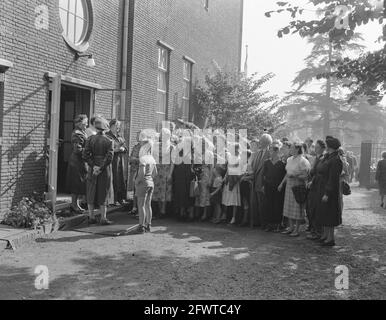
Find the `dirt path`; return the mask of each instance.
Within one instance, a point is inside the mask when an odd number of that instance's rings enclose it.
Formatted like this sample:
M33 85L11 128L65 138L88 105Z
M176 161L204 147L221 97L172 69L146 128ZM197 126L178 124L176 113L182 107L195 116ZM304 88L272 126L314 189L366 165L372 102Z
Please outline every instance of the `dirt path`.
M303 237L293 239L283 235L237 227L215 226L208 223L181 223L171 220L155 221L153 233L144 235L131 235L119 237L107 237L74 232L60 232L24 247L15 252L6 251L0 252L0 299L386 299L386 210L380 209L376 191L354 189L353 195L345 198L344 224L337 232L337 246L333 248L322 248ZM49 290L38 291L34 287L34 270L37 265L48 266L50 279ZM338 264L349 267L349 290L339 292L335 288L335 268Z

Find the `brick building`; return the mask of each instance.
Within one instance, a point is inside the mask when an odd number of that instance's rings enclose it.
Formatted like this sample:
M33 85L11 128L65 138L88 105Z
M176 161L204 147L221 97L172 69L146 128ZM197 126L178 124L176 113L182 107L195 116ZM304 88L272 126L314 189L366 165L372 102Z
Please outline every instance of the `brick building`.
M126 139L133 144L137 132L143 128L155 128L161 120L170 120L180 117L192 119L194 112L191 96L192 90L215 65L230 69L239 69L241 56L242 16L243 0L62 0L1 0L0 5L0 149L1 153L0 172L0 216L8 208L33 191L57 193L63 192L67 161L71 147L69 141L73 127L72 118L79 113L90 115L97 113L102 114L108 119L116 117L124 121Z

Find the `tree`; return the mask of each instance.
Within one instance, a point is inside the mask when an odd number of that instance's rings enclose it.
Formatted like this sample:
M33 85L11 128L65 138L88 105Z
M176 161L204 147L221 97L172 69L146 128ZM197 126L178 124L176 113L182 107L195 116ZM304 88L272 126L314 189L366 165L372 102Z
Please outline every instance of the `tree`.
M320 83L318 92L308 93L301 90L311 84L315 84L316 78L319 74L332 71L330 64L332 60L342 59L343 53L357 53L363 50L364 46L358 44L352 41L362 40L361 34L355 34L350 41L341 43L341 49L332 50L331 43L327 35L317 35L307 40L313 45L311 53L305 60L306 67L298 73L292 84L298 88L288 96L291 103L283 107L286 112L290 114L295 115L297 119L302 119L302 121L295 121L294 117L288 122L297 124L291 129L311 128L316 132L322 132L323 136L333 133L339 135L339 130L344 129L350 132L357 132L363 134L370 130L366 128L369 120L373 125L383 125L383 121L384 117L382 108L378 105L374 106L372 115L366 116L361 110L367 110L365 100L347 102L347 91L344 87L347 81L339 78L329 77L324 85Z
M354 36L356 27L371 21L377 21L382 25L386 16L384 8L386 1L380 0L309 0L319 14L320 19L316 19L309 21L300 18L305 9L298 6L294 6L286 2L277 2L279 9L264 13L269 18L273 13L290 12L292 20L289 24L278 31L279 37L292 33L297 33L302 37L311 37L324 34L328 36L333 50L341 48L342 42L347 42ZM336 69L318 75L318 79L323 78L329 79L332 76L342 79L350 79L346 86L352 90L352 94L348 98L350 102L360 96L367 96L370 102L374 104L380 101L386 89L386 85L384 81L386 74L386 68L385 64L386 56L386 47L374 53L365 53L354 59L346 58L332 61L331 65L336 67ZM386 27L384 27L384 33L383 38L386 39ZM351 12L345 12L347 6Z
M273 132L280 123L280 114L275 111L280 103L277 96L268 94L267 92L262 90L262 86L272 78L274 74L269 74L259 77L255 74L250 77L245 77L237 73L225 72L220 70L213 76L207 75L205 79L205 86L199 86L194 93L194 98L197 105L203 118L207 119L207 126L216 129L222 129L225 131L228 129L247 129L249 138L255 137L263 133L264 129Z

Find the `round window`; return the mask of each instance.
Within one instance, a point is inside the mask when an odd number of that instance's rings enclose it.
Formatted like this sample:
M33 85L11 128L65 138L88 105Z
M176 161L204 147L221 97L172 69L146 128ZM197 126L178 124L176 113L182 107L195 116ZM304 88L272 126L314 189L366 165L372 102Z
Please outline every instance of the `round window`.
M82 52L88 49L88 39L91 32L91 27L92 23L91 4L89 0L59 0L59 9L60 19L63 30L63 37L70 47L77 51Z

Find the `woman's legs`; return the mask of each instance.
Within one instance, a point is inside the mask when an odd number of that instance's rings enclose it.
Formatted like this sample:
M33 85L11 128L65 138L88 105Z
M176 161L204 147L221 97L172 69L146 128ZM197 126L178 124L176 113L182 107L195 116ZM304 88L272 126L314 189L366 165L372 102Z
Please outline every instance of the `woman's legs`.
M108 221L107 218L107 206L105 205L101 205L100 207L101 217L101 221Z
M92 204L88 204L89 218L90 220L94 220L95 219L94 214L94 205Z
M324 242L333 242L335 241L334 234L334 227L329 227L325 228L327 229L326 241Z
M144 200L144 204L145 218L144 224L148 230L149 232L152 221L152 209L151 205L152 191L149 191L146 195Z
M74 210L80 211L84 211L80 206L78 200L78 195L74 194L71 194L72 203L71 206Z
M384 207L384 195L381 195L381 207Z
M236 206L232 206L232 218L230 222L231 225L232 223L232 225L236 223L236 218L238 207Z
M320 228L322 229L322 231L321 235L320 240L323 241L327 239L327 227L322 226L324 227Z
M140 227L144 227L145 225L145 214L146 216L145 207L145 198L143 197L137 197L137 205L139 216L139 225Z
M217 204L214 204L214 208L213 219L211 221L214 223L218 223L220 221L221 215L221 205L219 203L215 203Z
M202 222L203 221L207 220L208 216L207 212L208 208L209 207L204 207L203 210L203 214L201 218Z

